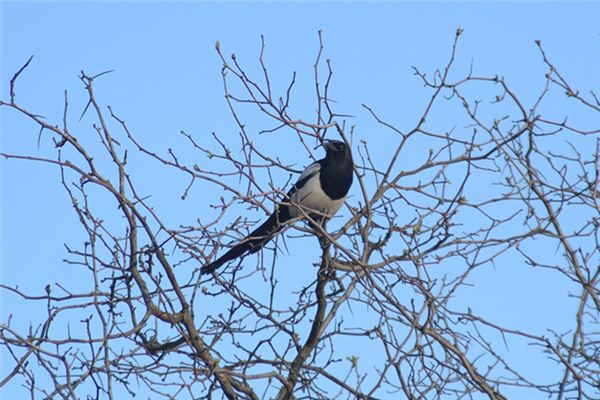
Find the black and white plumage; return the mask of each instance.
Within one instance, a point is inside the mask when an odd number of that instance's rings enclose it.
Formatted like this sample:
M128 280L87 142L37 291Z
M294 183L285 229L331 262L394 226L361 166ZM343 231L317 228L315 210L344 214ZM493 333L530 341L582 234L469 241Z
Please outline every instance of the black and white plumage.
M285 200L276 206L275 210L265 222L256 229L247 237L213 262L201 268L201 274L207 274L213 272L227 262L244 255L257 252L279 232L284 228L289 220L307 215L319 220L333 216L343 204L353 181L353 162L350 147L343 142L335 140L326 140L323 145L326 151L326 157L308 166L300 176L298 180L288 192Z

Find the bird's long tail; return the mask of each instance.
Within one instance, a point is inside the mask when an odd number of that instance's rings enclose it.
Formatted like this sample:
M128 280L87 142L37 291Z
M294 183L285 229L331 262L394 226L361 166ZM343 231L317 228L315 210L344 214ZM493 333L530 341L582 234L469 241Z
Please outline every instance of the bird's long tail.
M227 262L237 258L245 254L251 254L257 252L275 236L284 226L284 222L290 217L286 215L281 215L289 213L274 212L267 220L242 241L233 247L215 261L201 268L201 274L208 274L213 272Z

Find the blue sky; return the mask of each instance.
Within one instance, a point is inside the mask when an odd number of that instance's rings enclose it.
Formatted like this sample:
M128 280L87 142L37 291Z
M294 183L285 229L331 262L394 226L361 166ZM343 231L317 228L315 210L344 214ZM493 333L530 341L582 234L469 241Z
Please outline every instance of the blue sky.
M526 103L532 102L544 85L545 68L533 40L540 39L556 66L577 88L600 90L600 4L592 2L405 2L357 3L327 2L294 3L108 2L2 2L2 44L1 85L2 98L7 99L9 77L33 54L33 62L17 83L17 98L27 107L57 123L62 117L64 89L69 93L73 127L88 135L91 119L76 120L85 105L83 86L77 76L82 69L91 75L108 70L115 70L96 82L97 98L111 106L145 144L155 149L184 148L181 129L207 139L213 131L226 142L235 145L238 132L223 96L221 63L213 47L218 39L224 54L234 53L252 74L260 70L256 61L260 48L260 34L266 40L266 61L276 89L284 90L294 70L299 74L294 109L300 116L312 113L312 103L312 67L318 46L318 30L323 30L325 57L331 60L334 72L332 91L339 111L353 116L357 139L368 140L382 160L391 153L382 130L361 106L364 102L402 129L412 126L428 95L410 67L416 66L431 74L446 63L457 27L464 29L457 55L457 77L472 66L478 75L503 75ZM1 161L2 183L2 281L42 295L45 284L58 281L73 285L86 275L60 262L65 256L64 243L76 244L81 232L59 182L58 171L36 164ZM501 321L510 321L523 328L564 327L559 309L569 315L570 305L563 287L561 296L539 297L558 281L551 274L526 272L527 279L514 283L512 270L499 267L476 276L480 286L474 286L468 301ZM136 158L141 189L153 195L154 203L171 224L187 224L199 217L220 194L196 187L185 202L179 198L187 182L163 175L159 166ZM40 155L54 155L49 135L45 135L37 149L37 128L11 113L2 112L2 151ZM301 169L307 156L284 145L289 138L257 134L256 140L272 147L274 153ZM433 123L446 128L454 126L452 110L441 110ZM16 298L2 293L2 319L15 310ZM255 132L266 126L247 109L242 112ZM523 297L532 311L516 315L505 311L523 306ZM582 115L581 124L590 127L599 122ZM506 296L505 283L520 296ZM19 387L10 387L6 393L18 393ZM30 316L45 311L32 308ZM573 111L567 106L562 112L569 115ZM17 321L27 327L27 317ZM527 356L518 361L527 365Z

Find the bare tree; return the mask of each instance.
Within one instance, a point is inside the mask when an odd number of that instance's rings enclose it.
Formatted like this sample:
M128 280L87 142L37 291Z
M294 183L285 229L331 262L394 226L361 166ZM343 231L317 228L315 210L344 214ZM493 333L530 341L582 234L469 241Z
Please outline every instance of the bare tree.
M93 91L99 77L80 73L89 101L84 113L94 114L95 144L71 131L67 94L61 124L51 123L20 104L15 94L17 79L23 79L31 58L11 79L9 96L0 106L31 121L55 140L56 156L44 158L24 150L19 154L1 154L6 159L39 162L60 169L60 180L86 237L79 247L67 246L68 262L86 271L94 289L69 288L56 281L39 296L5 285L0 286L13 302L33 302L48 311L44 320L32 321L28 332L14 328L12 315L0 325L1 349L13 359L0 384L17 383L34 398L121 398L151 392L153 398L370 398L445 399L468 398L506 399L517 389L534 397L591 399L600 397L600 258L599 127L581 127L545 104L548 96L560 96L580 112L598 118L600 102L596 95L574 89L536 42L546 69L544 86L533 101L524 102L501 76L478 76L471 70L455 78L455 55L462 29L458 30L446 65L430 74L413 69L429 98L410 130L365 106L380 128L392 155L383 157L371 149L368 136L348 125L350 118L336 111L330 95L333 72L321 40L314 66L314 114L296 115L293 106L296 74L282 90L277 90L263 57L265 42L258 58L259 76L252 75L235 56L225 57L217 43L226 100L239 132L234 150L218 135L200 138L182 131L188 144L184 149L159 151L147 147L111 107L104 107ZM199 276L199 268L242 237L281 200L297 168L255 144L256 131L247 127L244 117L250 111L262 116L263 134L280 135L309 158L319 157L314 147L325 136L353 143L356 185L343 213L327 226L314 226L298 221L267 250L236 261L213 276ZM525 331L456 301L473 284L475 273L512 262L533 273L549 272L564 283L578 303L567 331ZM189 226L170 226L137 182L145 178L128 163L128 155L135 152L188 179L184 197L197 187L215 189L211 207L191 217ZM537 379L509 353L534 346L542 363L555 372L552 379ZM292 251L295 243L317 245L321 255L309 261ZM304 264L306 282L285 270L291 261ZM451 109L457 119L443 122L442 111ZM209 160L201 166L188 158Z

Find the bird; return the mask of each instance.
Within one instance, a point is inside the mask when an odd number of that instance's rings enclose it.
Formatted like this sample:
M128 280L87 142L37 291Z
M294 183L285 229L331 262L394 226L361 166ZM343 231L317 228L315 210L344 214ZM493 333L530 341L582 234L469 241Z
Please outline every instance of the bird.
M318 222L332 217L344 203L353 181L353 161L350 147L344 141L334 140L324 140L322 144L326 152L325 157L309 165L301 174L296 182L287 193L284 200L276 205L268 219L241 241L216 260L204 266L200 270L201 274L210 274L226 263L239 257L254 253L260 250L284 228L290 220L307 215Z

